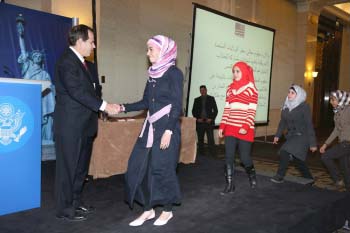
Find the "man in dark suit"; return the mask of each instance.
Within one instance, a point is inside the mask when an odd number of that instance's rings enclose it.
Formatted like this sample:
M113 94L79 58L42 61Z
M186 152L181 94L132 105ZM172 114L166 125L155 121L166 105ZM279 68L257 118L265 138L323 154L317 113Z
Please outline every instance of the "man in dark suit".
M82 189L85 178L87 166L86 155L84 151L89 137L96 134L97 130L97 119L96 115L98 111L105 111L110 114L115 114L120 111L117 105L109 104L97 96L91 74L86 65L84 58L90 55L92 51L95 47L93 30L85 25L78 25L73 27L69 33L69 42L70 46L59 59L56 64L55 75L56 99L56 103L54 115L54 134L56 154L56 217L70 221L79 221L86 220L86 214L91 213L93 209L83 205L81 198Z
M201 96L196 98L194 102L192 110L192 114L196 119L196 127L198 139L198 144L199 152L202 153L204 152L204 138L205 132L207 135L208 143L210 151L213 155L214 151L214 140L213 131L215 123L215 119L218 112L216 102L214 97L207 94L207 89L205 85L201 85L200 90Z
M88 135L87 141L87 145L83 148L82 155L83 158L85 158L85 165L80 172L84 173L80 175L84 175L85 177L85 182L89 182L92 179L88 174L89 167L92 153L93 143L97 134L97 131L93 131L90 135ZM87 65L88 70L91 75L93 84L94 86L96 95L100 98L102 98L102 86L100 85L96 64L89 61L85 61ZM96 122L98 118L98 113L94 111L94 117L96 118Z

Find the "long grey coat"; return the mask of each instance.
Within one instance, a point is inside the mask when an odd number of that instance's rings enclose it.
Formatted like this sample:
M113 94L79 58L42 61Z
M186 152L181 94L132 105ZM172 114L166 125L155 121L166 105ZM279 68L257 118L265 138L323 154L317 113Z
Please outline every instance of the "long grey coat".
M284 150L303 161L306 159L307 154L310 147L316 147L316 141L315 134L312 122L310 109L307 103L303 102L291 111L287 109L282 110L281 114L281 118L276 135L276 137L280 138L285 130L287 130L286 136L286 142L282 146L280 150Z

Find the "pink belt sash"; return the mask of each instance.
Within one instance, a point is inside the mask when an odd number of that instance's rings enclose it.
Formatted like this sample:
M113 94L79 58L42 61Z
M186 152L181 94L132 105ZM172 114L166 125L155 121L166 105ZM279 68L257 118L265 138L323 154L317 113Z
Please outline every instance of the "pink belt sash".
M153 127L153 123L155 122L164 116L164 115L169 114L172 106L173 105L169 104L158 111L151 116L149 116L149 110L147 113L147 117L144 122L142 130L139 137L141 138L142 137L146 127L147 121L150 123L149 128L148 134L147 143L146 147L148 148L152 147L153 143L154 132Z

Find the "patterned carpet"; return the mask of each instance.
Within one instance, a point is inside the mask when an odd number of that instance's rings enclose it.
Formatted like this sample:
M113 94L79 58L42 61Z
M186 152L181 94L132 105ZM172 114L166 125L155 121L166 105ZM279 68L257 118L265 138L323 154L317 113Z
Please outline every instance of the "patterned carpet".
M253 142L252 154L254 165L256 169L258 174L266 175L271 177L275 175L278 168L279 157L278 153L279 147L283 144L283 140L279 145L274 145L268 142ZM336 190L341 192L345 192L345 187L336 187L331 179L327 169L324 166L321 160L322 155L318 152L312 153L310 152L308 156L306 161L309 168L315 179L314 186L330 190ZM293 163L290 163L288 167L287 173L285 179L291 181L299 183L308 183L301 176L299 170L295 167ZM215 153L215 157L224 161L225 151L223 144L216 147ZM318 141L321 142L325 140L323 136L318 136ZM238 155L236 155L236 164L240 164ZM204 154L208 155L210 154L207 149ZM267 138L271 140L272 142L272 138Z
M254 165L258 174L272 177L275 175L278 168L278 150L280 146L273 145L267 142L255 142L253 145L252 154ZM340 187L335 186L327 170L323 165L321 160L321 156L319 152L308 155L307 162L310 170L314 177L314 186L320 188L324 189L337 191L342 192L346 191L344 186ZM293 163L290 163L286 174L285 179L286 180L298 183L308 183L306 182L311 180L303 179L299 171L294 165ZM224 160L224 155L225 151L223 145L216 146L215 158L217 159ZM343 228L338 230L332 233L349 233L350 229L349 225ZM319 142L324 141L325 137L322 135L318 137ZM236 154L236 164L240 164L239 158ZM204 154L207 156L210 156L210 154L207 150ZM237 169L239 170L243 170L243 168L238 166ZM272 141L272 138L269 139Z
M332 190L337 190L342 192L345 191L345 187L337 188L334 184L329 175L329 174L325 168L324 169L310 166L311 173L312 173L315 179L314 187L315 186L321 188ZM278 164L277 162L267 161L257 158L254 159L254 164L258 173L263 174L263 173L267 174L272 173L272 175L274 175L278 168ZM295 181L302 180L297 178L301 178L300 172L292 165L291 164L288 168L287 174L285 179L288 180L297 180Z

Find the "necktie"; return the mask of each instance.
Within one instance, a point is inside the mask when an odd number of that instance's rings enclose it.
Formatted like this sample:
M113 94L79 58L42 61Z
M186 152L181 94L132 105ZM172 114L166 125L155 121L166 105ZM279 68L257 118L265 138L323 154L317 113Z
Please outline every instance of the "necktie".
M89 76L88 74L89 78L93 84L94 86L94 90L95 88L95 84L90 75L90 73L88 67L88 66L85 60L84 59L83 64L86 70L89 74Z
M86 70L88 71L88 67L86 62L84 60L83 64Z

